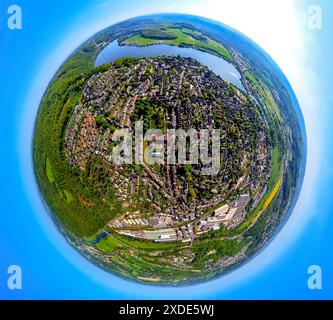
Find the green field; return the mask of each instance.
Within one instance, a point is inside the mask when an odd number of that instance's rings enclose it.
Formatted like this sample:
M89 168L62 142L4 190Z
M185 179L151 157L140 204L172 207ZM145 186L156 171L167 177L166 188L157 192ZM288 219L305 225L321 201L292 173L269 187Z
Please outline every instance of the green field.
M122 265L122 270L128 276L133 277L138 280L141 278L149 278L153 283L157 276L162 282L175 283L193 278L198 279L208 279L214 276L214 273L208 273L205 271L208 260L218 261L221 257L230 256L235 254L244 247L245 243L239 242L235 240L228 241L224 240L218 240L194 242L192 247L188 244L176 244L148 242L140 241L113 234L113 237L109 236L100 240L98 244L92 245L101 251L109 255L113 260ZM180 259L186 255L185 251L190 249L194 254L194 259L192 263L184 269L178 269L174 273L175 267L170 262L171 257ZM93 240L92 236L89 240Z
M47 158L46 163L46 174L48 179L50 183L53 183L55 179L54 178L51 164L50 163L49 158Z
M266 193L265 195L258 205L255 210L253 210L243 222L236 228L236 232L239 233L244 232L251 224L257 216L262 210L265 210L265 205L267 201L270 197L271 195L274 191L274 189L281 178L281 172L279 160L279 152L277 147L276 146L273 150L272 155L272 159L271 176L268 184L268 188Z
M95 246L100 250L103 252L106 252L115 251L115 250L124 248L124 247L120 242L109 236L108 237L102 238L99 243L98 242Z
M247 70L244 73L244 75L249 82L251 83L252 89L258 91L258 94L262 99L267 108L273 111L273 113L282 124L283 120L279 107L276 102L271 92L267 86L262 80L258 80L254 77L252 73Z
M181 29L172 28L164 30L167 34L172 34L177 38L173 39L153 38L149 38L141 34L130 37L121 42L123 43L121 44L142 46L155 44L156 43L161 43L178 46L187 46L199 49L200 50L209 52L222 57L231 62L233 59L231 55L227 49L221 44L209 38L204 36L200 33L189 29ZM193 37L202 37L203 42Z
M66 197L67 202L70 203L75 200L74 199L74 198L71 192L67 190L64 190L64 193Z
M277 146L272 150L272 161L271 172L271 176L268 187L270 189L274 188L274 186L281 176L281 166L279 160L279 150Z

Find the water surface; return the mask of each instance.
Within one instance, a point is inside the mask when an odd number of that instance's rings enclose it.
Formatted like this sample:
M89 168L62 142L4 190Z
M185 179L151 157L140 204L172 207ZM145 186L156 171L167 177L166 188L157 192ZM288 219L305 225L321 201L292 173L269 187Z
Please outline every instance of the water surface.
M189 57L195 59L202 64L208 67L212 71L226 81L245 91L245 90L241 82L241 75L234 65L215 55L194 49L162 44L145 46L127 46L119 45L117 39L103 49L97 57L95 62L95 66L99 66L103 64L110 63L120 58L128 57L145 58L161 56L176 56Z

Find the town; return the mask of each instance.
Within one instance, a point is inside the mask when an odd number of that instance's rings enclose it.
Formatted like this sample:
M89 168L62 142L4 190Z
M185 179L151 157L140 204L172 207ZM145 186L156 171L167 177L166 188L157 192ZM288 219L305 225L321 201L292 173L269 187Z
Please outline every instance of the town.
M246 207L250 201L250 195L244 194L239 197L236 201L226 204L215 210L210 214L201 216L199 219L195 219L195 215L191 214L187 217L180 220L177 216L161 213L153 216L147 219L138 212L122 216L112 221L108 226L114 231L126 236L146 240L151 240L157 242L170 242L174 241L189 242L193 241L198 235L214 230L219 230L222 224L227 227L234 227L243 221Z
M84 88L82 102L75 107L65 132L64 140L65 154L70 164L95 181L104 199L111 188L121 204L122 212L105 226L122 235L159 242L185 241L190 243L197 235L219 229L222 225L229 228L235 227L244 220L247 210L255 208L266 192L271 158L269 151L265 124L255 111L256 106L239 90L224 81L194 59L178 57L161 57L152 59L127 58L117 61L107 69L92 75ZM171 130L184 130L183 140L174 135L173 143L168 144ZM213 167L212 162L218 167L213 174L202 174ZM121 155L122 162L116 161L115 154ZM131 132L137 141L133 147ZM143 139L151 130L150 139ZM213 131L218 131L218 138L214 137ZM119 130L128 134L118 135ZM153 161L146 158L148 152ZM255 129L251 125L252 121L256 123Z

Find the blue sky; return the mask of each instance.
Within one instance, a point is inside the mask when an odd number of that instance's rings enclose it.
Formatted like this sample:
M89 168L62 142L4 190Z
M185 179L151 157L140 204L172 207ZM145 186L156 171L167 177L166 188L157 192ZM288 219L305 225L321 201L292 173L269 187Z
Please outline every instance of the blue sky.
M0 3L0 75L1 145L0 176L2 184L0 196L0 298L14 298L19 299L34 298L94 298L104 299L139 298L213 298L220 299L242 298L333 298L333 253L331 232L333 225L332 185L333 181L332 158L332 103L331 74L333 70L331 33L333 29L333 3L329 1L268 1L255 0L251 1L234 0L134 1L69 1L60 0L52 5L40 0L15 2L7 0ZM239 30L253 39L273 57L288 77L300 103L305 120L308 137L308 164L302 193L292 216L277 237L261 254L246 265L224 278L191 288L155 288L134 284L105 273L89 263L67 244L49 218L36 194L31 167L31 134L39 101L52 75L71 52L92 34L109 25L129 17L155 12L180 12L200 15L218 20ZM7 267L13 264L19 264L23 270L23 290L11 291L6 287ZM323 270L323 290L313 292L307 288L307 267L313 264L319 264ZM23 30L11 31L7 28L7 7L12 4L21 5L23 13ZM323 13L323 30L311 30L306 26L307 9L313 4L319 5Z

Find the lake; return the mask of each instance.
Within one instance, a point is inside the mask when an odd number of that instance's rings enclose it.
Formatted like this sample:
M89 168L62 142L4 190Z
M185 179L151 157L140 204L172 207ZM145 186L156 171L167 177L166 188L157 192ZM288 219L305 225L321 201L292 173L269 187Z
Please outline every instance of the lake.
M214 55L194 49L162 44L146 46L120 46L116 40L115 40L103 49L96 58L95 66L99 66L103 64L110 63L120 58L129 57L144 58L160 56L176 56L189 57L195 59L202 64L208 67L212 71L226 81L245 91L245 90L241 82L241 75L234 65Z

